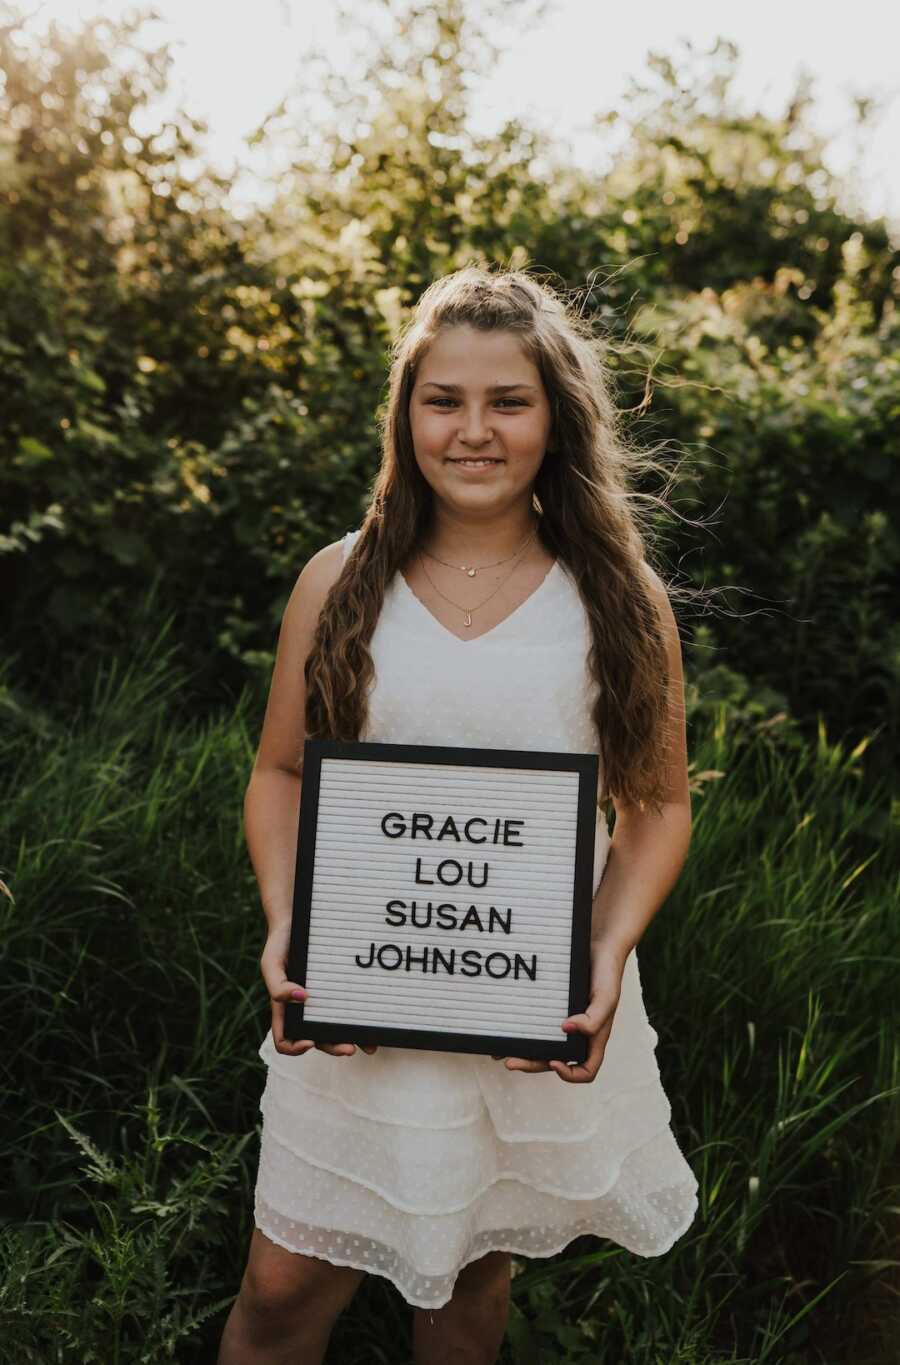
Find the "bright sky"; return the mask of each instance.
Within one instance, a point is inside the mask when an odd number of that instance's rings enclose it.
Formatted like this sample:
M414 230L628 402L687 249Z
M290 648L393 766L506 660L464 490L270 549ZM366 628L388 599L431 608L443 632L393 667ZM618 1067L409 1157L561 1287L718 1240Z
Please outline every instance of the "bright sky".
M647 50L678 56L684 37L703 50L721 37L736 43L740 60L735 88L745 112L782 113L802 71L813 77L814 125L829 141L828 163L837 174L851 175L860 203L873 215L888 215L900 233L900 8L877 0L856 0L852 7L765 0L735 6L707 0L651 0L612 7L601 0L556 0L543 23L517 36L511 21L505 56L472 101L472 129L486 133L516 114L562 138L579 164L603 170L614 141L588 130L594 114L614 108L629 79L645 76ZM335 29L327 0L151 0L161 20L145 29L154 46L168 39L173 55L173 102L210 124L209 157L220 170L238 174L236 202L265 197L242 167L254 164L242 140L301 78L310 44L322 45L338 68L350 59L349 39ZM30 0L34 28L54 18L65 24L98 15L116 16L136 7L130 0ZM884 100L884 109L862 138L851 130L854 95Z

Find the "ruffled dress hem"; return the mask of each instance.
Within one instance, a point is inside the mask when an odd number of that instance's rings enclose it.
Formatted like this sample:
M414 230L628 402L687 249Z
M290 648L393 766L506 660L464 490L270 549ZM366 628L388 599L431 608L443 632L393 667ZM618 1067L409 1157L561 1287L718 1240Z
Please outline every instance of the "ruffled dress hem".
M426 1288L416 1289L415 1284L427 1285L429 1277L398 1268L402 1259L394 1249L372 1238L355 1238L341 1229L304 1224L277 1214L257 1191L254 1210L254 1224L271 1242L294 1254L302 1254L386 1278L412 1308L436 1310L446 1305L452 1297L457 1276L464 1267L495 1250L527 1258L548 1258L560 1253L576 1238L587 1235L610 1239L630 1253L650 1258L666 1254L694 1222L698 1207L697 1187L689 1183L669 1187L680 1210L663 1239L651 1245L631 1239L621 1228L613 1235L614 1220L603 1212L576 1220L568 1219L563 1227L488 1230L478 1234L469 1249L458 1256L450 1272L434 1278L442 1285L429 1295ZM358 1249L351 1255L347 1245L355 1241ZM278 1231L279 1221L291 1235Z
M295 1070L292 1085L271 1084L261 1098L263 1150L254 1208L256 1226L270 1241L288 1250L388 1278L411 1306L435 1309L449 1302L460 1269L492 1250L548 1258L585 1233L609 1239L636 1255L657 1256L666 1252L691 1224L697 1211L697 1182L668 1127L672 1108L660 1086L652 1081L637 1084L585 1114L590 1131L556 1132L551 1139L499 1131L487 1102L471 1122L422 1131L366 1113L351 1118L343 1102L301 1082ZM403 1195L410 1189L420 1197L413 1203Z
M345 1258L331 1252L327 1255L322 1251L290 1244L262 1221L258 1212L254 1223L270 1241L295 1254L311 1255L332 1264L351 1268L378 1275L389 1280L411 1307L432 1310L440 1309L451 1300L453 1292L452 1286L444 1297L430 1300L417 1298L396 1279L361 1259ZM530 1258L548 1258L558 1254L579 1236L588 1235L605 1236L603 1232L589 1226L581 1230L576 1227L568 1230L557 1243L544 1249L536 1249L533 1244L526 1246L523 1242L507 1241L496 1237L489 1245L480 1247L461 1260L457 1268L457 1274L466 1266L494 1250ZM625 1243L619 1244L632 1253L652 1257L665 1254L692 1224L696 1215L698 1201L696 1195L682 1222L675 1227L668 1241L654 1251L641 1252Z

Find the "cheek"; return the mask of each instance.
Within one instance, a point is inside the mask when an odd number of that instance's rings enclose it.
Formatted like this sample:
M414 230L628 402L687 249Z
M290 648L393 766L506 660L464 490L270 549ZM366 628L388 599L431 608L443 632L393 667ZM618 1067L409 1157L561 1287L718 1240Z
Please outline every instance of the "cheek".
M440 425L428 416L420 414L415 416L411 420L411 431L414 444L418 450L426 451L436 445L440 439Z
M542 447L546 440L547 431L545 422L539 414L535 414L533 418L516 422L514 430L510 434L509 438L514 447L524 450L533 451Z

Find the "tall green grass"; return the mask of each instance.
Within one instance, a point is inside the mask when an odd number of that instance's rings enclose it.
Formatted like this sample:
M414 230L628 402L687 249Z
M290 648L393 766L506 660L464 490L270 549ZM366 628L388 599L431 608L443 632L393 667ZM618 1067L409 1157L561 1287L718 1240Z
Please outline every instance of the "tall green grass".
M256 1050L269 1021L258 965L264 922L242 834L242 798L258 735L262 701L246 692L221 714L194 719L189 688L162 631L128 667L99 667L86 701L63 716L15 693L9 664L0 666L0 897L4 1030L0 1155L5 1171L0 1328L4 1360L26 1365L214 1360L218 1336L242 1271L250 1229L262 1068ZM604 1365L705 1365L748 1362L887 1365L897 1342L897 1210L900 1073L897 976L900 965L900 819L888 792L863 782L860 756L821 734L815 749L779 742L778 727L735 725L726 707L691 726L692 771L723 774L697 783L693 842L683 876L638 948L644 989L676 1135L701 1184L696 1223L668 1254L644 1260L598 1238L580 1238L556 1258L514 1261L513 1301L503 1361ZM409 1362L409 1310L388 1282L369 1276L333 1334L330 1362Z

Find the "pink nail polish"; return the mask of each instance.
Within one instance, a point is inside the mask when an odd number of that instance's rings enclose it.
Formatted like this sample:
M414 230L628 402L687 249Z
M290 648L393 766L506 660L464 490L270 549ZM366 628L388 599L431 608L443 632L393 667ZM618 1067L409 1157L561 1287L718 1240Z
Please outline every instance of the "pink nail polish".
M291 992L291 998L297 1000L303 1000L306 998L307 992L301 989L296 989Z

